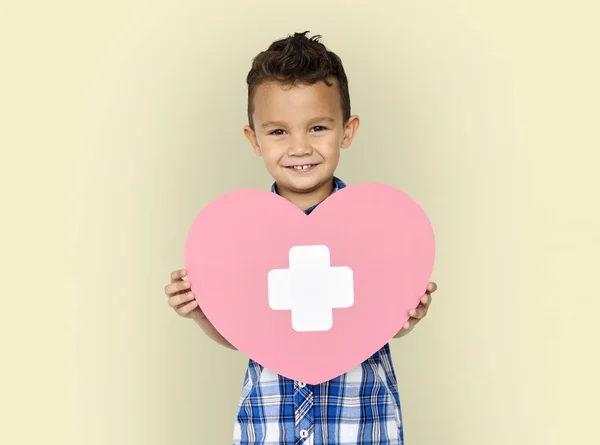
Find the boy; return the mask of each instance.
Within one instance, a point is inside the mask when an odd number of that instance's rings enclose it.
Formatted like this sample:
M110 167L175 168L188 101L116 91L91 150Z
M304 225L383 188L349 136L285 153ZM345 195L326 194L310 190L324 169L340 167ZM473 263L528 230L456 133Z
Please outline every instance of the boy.
M257 155L262 157L268 171L274 179L272 190L309 214L320 202L346 185L334 174L339 160L340 150L350 146L359 125L359 117L351 114L347 79L340 59L319 42L320 35L309 39L305 31L275 42L255 58L248 76L248 124L244 128L244 133ZM233 445L267 445L294 444L301 445L399 445L404 443L399 394L389 348L387 344L358 367L339 377L319 385L308 385L279 376L250 359L243 386L237 419L234 429ZM183 269L171 274L171 282L165 289L169 304L181 316L193 319L210 338L227 347L236 349L218 333L199 308ZM409 332L426 314L437 285L430 283L418 307L412 310L410 319L394 337L399 338Z

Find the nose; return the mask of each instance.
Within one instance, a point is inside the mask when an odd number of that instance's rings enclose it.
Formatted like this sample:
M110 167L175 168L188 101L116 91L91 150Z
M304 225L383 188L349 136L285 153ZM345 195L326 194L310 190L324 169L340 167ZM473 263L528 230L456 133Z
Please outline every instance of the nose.
M298 156L298 157L312 154L312 148L310 143L308 139L305 135L297 135L291 139L290 145L288 148L288 155L293 156Z

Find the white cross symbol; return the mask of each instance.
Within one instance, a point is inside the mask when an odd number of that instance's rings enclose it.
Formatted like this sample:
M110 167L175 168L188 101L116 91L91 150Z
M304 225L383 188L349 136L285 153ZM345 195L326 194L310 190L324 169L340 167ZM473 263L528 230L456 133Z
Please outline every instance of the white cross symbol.
M271 270L268 275L268 295L270 307L274 310L291 310L292 316L292 326L295 331L303 332L310 331L328 331L333 325L333 308L348 308L354 304L354 294L353 271L348 267L331 267L329 247L322 245L313 246L296 246L291 248L289 252L289 269L279 269Z

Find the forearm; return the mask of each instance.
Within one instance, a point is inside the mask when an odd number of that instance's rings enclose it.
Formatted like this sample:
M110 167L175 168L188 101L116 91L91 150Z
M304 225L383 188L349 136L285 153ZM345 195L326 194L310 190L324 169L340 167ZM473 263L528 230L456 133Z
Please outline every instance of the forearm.
M204 331L206 335L214 341L223 346L233 350L237 350L234 346L223 337L206 317L202 316L204 317L194 318L194 320L199 327Z

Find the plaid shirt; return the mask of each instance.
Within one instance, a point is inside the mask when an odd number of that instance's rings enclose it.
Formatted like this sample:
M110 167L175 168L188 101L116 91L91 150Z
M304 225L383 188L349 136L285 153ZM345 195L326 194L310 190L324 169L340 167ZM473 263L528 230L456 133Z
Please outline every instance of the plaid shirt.
M243 385L233 440L233 445L400 445L404 444L399 395L389 347L387 343L383 348L357 367L343 375L319 385L309 385L280 376L250 359ZM340 179L334 178L334 192L346 186ZM306 209L307 215L317 206ZM275 183L271 191L277 193Z

